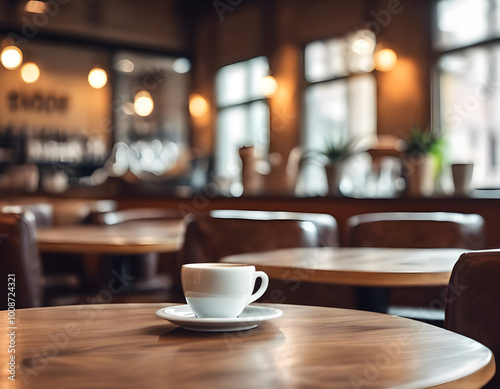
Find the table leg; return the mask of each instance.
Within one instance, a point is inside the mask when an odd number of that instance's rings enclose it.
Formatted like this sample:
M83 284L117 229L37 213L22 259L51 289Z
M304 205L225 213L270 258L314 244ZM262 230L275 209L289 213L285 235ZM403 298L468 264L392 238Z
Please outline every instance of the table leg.
M387 313L389 305L390 290L389 288L373 287L358 287L356 292L357 306L358 309L363 310L376 312L383 313Z

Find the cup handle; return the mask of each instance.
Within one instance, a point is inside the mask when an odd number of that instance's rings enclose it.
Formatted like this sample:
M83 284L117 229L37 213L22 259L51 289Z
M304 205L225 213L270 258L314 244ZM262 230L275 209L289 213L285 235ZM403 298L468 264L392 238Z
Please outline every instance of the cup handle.
M269 283L269 279L267 274L265 272L261 271L255 271L254 284L257 279L257 278L261 278L262 282L261 286L260 287L255 293L251 295L249 300L248 303L249 304L255 301L263 295L267 288Z

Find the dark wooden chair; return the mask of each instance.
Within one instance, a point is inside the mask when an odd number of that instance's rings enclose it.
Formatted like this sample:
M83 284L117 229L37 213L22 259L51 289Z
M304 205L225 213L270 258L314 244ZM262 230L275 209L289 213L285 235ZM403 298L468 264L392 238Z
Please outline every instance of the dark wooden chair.
M485 250L462 254L455 265L450 278L446 299L444 328L471 338L487 346L494 354L496 359L500 358L500 333L497 328L500 320L500 250ZM484 388L500 388L500 374L498 370L494 377Z
M385 213L373 213L357 215L348 219L347 224L346 245L352 247L414 248L452 248L479 249L484 247L484 220L480 215L439 212L389 212ZM435 287L422 288L393 288L390 292L390 300L389 313L423 320L434 324L443 325L444 309L432 309L439 305L434 303L444 295L443 289Z

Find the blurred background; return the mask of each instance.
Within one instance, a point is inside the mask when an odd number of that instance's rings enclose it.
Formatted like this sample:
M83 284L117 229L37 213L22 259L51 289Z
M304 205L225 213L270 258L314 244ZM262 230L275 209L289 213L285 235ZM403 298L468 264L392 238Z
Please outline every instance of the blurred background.
M0 0L0 197L16 194L58 194L88 196L118 196L126 193L186 197L202 191L219 196L341 196L367 198L410 196L465 196L494 191L500 184L498 111L500 60L500 0L308 0L166 0L48 0L44 1Z

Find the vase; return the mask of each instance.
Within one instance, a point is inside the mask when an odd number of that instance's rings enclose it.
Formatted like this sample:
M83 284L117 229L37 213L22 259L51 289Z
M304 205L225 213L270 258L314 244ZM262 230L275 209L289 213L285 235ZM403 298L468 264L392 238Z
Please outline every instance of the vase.
M412 156L412 157L404 161L405 166L406 194L412 197L419 197L432 195L434 191L435 167L435 163L434 158L430 155L420 155L416 157Z
M340 181L342 177L342 173L343 169L341 163L331 163L326 165L325 166L325 171L327 179L328 187L328 195L333 196L341 196L341 193L339 189Z

